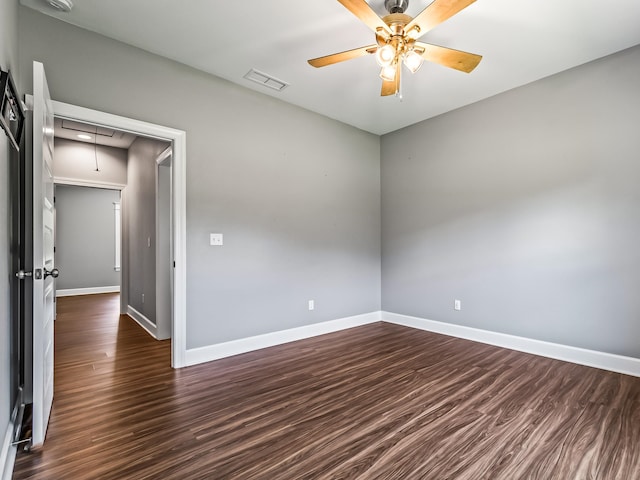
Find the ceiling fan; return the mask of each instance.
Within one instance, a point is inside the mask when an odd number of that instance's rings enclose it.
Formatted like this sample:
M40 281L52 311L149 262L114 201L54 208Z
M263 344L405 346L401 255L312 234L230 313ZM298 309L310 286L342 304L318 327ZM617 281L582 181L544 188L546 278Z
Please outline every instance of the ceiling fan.
M401 67L402 63L414 74L425 60L464 72L469 73L478 65L483 56L416 41L420 37L433 28L472 4L476 0L435 0L414 18L404 13L408 5L408 0L385 0L385 7L390 14L380 18L371 8L365 0L337 0L376 33L376 44L308 60L309 64L315 67L322 67L370 54L375 54L377 61L381 68L380 76L382 80L381 96L398 94L400 90Z

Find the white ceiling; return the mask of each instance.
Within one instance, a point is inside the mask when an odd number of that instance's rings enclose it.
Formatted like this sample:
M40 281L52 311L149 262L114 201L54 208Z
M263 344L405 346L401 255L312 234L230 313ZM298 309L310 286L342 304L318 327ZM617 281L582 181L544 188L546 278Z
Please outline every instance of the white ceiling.
M371 55L319 69L307 65L308 59L375 43L373 33L336 0L248 0L229 2L205 0L173 1L161 0L74 0L75 6L71 13L58 13L43 0L20 0L23 4L65 21L180 62L239 84L376 134L386 133L621 50L640 43L640 0L614 0L607 2L592 0L479 0L422 37L423 41L483 55L483 61L470 75L434 64L425 64L414 76L403 70L403 100L393 96L381 98L377 64ZM242 78L252 67L291 84L284 91L276 92ZM407 13L415 17L431 0L411 0ZM384 0L369 0L378 15L385 15Z

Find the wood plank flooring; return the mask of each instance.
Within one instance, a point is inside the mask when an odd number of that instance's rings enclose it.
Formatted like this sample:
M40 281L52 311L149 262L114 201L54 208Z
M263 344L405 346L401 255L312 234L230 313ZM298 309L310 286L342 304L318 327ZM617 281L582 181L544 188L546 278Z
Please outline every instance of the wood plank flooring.
M564 479L640 480L640 379L389 324L378 323L179 370L170 369L170 342L157 342L127 317L119 317L117 294L59 298L56 332L55 400L46 442L42 449L18 455L13 479L243 479L287 480L310 479L509 479Z

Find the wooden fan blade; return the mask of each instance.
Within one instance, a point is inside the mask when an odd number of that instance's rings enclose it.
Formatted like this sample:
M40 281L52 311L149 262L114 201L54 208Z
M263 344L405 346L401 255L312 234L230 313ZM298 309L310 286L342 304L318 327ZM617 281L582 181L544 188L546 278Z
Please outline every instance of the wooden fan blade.
M416 50L425 59L432 62L467 73L472 72L482 59L481 55L474 54L439 46L420 42L415 42ZM420 53L418 48L424 48L424 52Z
M396 84L395 80L393 81L389 81L383 80L382 85L381 92L381 96L387 96L394 95L396 92Z
M383 80L381 92L381 96L388 96L396 94L399 90L400 84L401 66L401 62L396 62L396 74L394 80L390 81Z
M313 59L307 61L309 64L317 68L341 62L369 54L374 53L377 49L377 45L370 45L368 46L362 47Z
M476 0L435 0L428 6L411 21L406 26L404 30L410 37L416 39L423 35L433 28L470 5Z
M341 4L367 25L367 26L376 33L380 28L388 33L391 33L389 26L374 12L365 0L338 0Z

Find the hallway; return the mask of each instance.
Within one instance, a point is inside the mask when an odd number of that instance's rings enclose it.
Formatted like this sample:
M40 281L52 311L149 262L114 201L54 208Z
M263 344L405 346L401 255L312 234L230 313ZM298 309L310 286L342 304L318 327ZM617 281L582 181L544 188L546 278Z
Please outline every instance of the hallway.
M18 454L13 479L27 478L50 479L126 478L121 476L110 476L104 472L133 463L140 455L139 447L144 443L144 435L137 438L131 428L137 424L131 419L143 410L148 414L138 420L153 428L154 420L163 423L162 428L170 432L170 426L163 422L170 404L156 405L151 409L145 409L159 391L167 392L177 372L170 367L170 341L159 342L153 339L128 316L119 316L120 301L118 294L61 297L57 299L57 318L55 324L55 391L53 408L44 448L27 454ZM172 442L175 438L164 437Z

